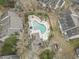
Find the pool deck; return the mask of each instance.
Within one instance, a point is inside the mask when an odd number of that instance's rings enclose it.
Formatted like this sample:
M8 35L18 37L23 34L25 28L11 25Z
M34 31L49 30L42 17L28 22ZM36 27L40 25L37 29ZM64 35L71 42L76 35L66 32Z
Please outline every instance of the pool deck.
M42 20L38 17L34 15L29 15L28 17L29 21L28 24L29 22L29 27L30 27L34 24L31 24L35 21L36 21L41 24L45 25L46 29L45 33L41 33L41 31L40 30L36 30L30 29L30 35L32 35L34 33L39 33L41 39L43 39L43 41L47 40L49 35L50 30L49 25L46 21L40 21Z

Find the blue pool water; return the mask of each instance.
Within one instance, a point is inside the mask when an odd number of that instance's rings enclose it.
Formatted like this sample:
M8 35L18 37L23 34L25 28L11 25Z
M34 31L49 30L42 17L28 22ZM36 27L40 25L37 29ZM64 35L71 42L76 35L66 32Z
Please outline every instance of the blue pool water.
M33 29L40 30L42 34L43 33L46 31L46 26L43 24L41 24L36 21L33 22L33 27L32 25Z

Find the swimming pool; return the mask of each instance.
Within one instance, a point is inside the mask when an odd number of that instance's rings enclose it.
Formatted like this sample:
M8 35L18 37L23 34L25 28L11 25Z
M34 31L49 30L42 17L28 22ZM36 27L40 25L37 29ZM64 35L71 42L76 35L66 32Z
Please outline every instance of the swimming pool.
M42 32L40 33L45 33L46 31L46 26L43 24L39 23L36 21L34 21L32 25L32 28L35 30L40 30Z

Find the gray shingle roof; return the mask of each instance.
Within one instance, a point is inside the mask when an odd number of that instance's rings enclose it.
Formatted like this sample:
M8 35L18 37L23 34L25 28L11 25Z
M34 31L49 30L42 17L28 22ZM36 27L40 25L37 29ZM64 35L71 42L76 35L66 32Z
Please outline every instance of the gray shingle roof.
M41 2L45 4L46 4L46 7L50 7L51 6L52 9L54 9L56 7L57 3L58 3L58 6L60 7L64 1L64 0L39 0ZM60 1L60 2L59 1ZM59 2L59 3L58 2Z
M64 1L65 0L61 0L59 4L57 5L61 6Z
M79 18L78 17L73 15L74 14L69 13L71 14L67 13L64 13L60 15L59 25L60 23L62 33L64 33L64 37L67 39L71 39L78 38L79 36Z
M71 28L75 26L75 25L70 15L66 14L68 15L63 15L61 19L60 17L60 20L59 20L61 24L63 30L66 30Z
M76 53L79 57L79 48L76 49Z
M70 0L75 4L79 4L79 0Z
M16 12L12 10L9 10L4 13L3 14L0 18L0 26L2 26L2 31L0 31L0 38L3 38L4 36L9 35L15 32L20 32L20 29L21 31L23 27L22 24L22 18L20 17L19 16Z
M0 59L20 59L19 56L13 55L10 55L6 56L0 56Z
M68 37L74 36L75 35L79 35L79 27L75 27L77 28L74 28L70 30L67 31Z

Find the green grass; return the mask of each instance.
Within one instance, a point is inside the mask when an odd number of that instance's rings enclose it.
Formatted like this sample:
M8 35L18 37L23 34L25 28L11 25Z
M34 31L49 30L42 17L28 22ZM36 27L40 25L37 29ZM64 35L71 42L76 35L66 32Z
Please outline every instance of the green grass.
M47 49L40 54L40 59L53 59L53 57L55 53L54 52Z
M78 39L74 39L69 41L69 42L71 45L72 46L75 48L79 47L79 37Z

